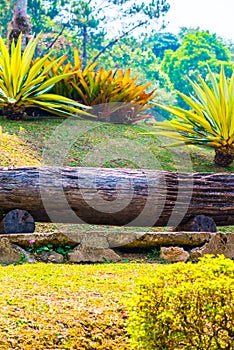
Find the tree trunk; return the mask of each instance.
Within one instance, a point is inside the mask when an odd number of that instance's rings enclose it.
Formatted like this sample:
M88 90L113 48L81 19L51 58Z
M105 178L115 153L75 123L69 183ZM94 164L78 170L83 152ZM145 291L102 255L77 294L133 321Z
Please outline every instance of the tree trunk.
M226 173L206 173L182 174L163 171L92 168L74 168L26 167L13 169L7 168L0 168L0 213L6 214L7 212L16 208L26 210L34 217L35 221L48 222L78 223L138 226L170 226L175 227L188 221L197 215L202 214L208 216L214 220L217 225L234 225L234 174Z
M83 28L83 35L82 42L83 50L82 55L83 67L85 67L87 62L87 45L88 37L87 28L85 25Z
M10 49L12 41L17 42L20 34L22 31L22 50L24 50L27 44L30 34L31 30L31 26L29 17L27 15L27 11L28 1L26 0L15 0L13 16L11 23L9 27L8 37L8 41L9 49Z

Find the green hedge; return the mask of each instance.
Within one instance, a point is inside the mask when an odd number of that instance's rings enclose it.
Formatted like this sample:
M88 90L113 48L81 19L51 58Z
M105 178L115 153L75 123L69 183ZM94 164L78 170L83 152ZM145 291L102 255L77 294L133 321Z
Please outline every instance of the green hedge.
M198 349L204 350L225 349L234 349L234 262L222 256L215 258L211 256L204 257L196 264L190 263L179 263L166 266L156 267L157 271L155 277L151 278L144 277L139 281L136 294L128 305L129 309L128 330L131 340L131 348L135 349L154 350L161 349L170 350L185 349L189 350Z

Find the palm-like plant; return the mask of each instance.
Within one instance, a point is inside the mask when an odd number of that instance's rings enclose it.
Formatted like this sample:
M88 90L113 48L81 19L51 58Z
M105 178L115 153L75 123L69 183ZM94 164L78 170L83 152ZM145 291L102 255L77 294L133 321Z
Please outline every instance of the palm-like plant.
M31 39L22 54L22 33L16 43L12 42L10 52L0 37L0 108L2 108L4 115L9 119L21 119L27 116L27 109L38 108L60 116L70 116L79 113L87 116L89 114L79 108L87 108L87 107L68 98L57 94L48 93L49 90L59 81L67 77L71 73L53 77L48 79L47 73L56 61L52 59L49 65L45 65L45 63L51 55L51 52L46 55L42 58L33 61L33 57L38 43L39 38Z
M157 104L157 106L176 116L171 120L156 123L156 128L163 131L156 131L156 134L164 136L181 141L173 145L184 144L192 144L215 148L215 156L214 161L217 165L225 167L231 164L234 159L234 71L229 81L225 75L224 69L222 66L218 78L209 68L209 83L206 83L200 76L199 79L200 84L189 80L193 88L195 95L190 97L178 92L179 96L188 104L191 110L186 110L175 106L169 107Z

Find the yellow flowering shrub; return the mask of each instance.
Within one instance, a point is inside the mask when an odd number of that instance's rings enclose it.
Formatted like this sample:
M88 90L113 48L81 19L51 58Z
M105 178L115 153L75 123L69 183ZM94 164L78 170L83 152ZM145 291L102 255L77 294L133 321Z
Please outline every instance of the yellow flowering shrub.
M137 292L129 304L129 310L128 331L131 337L131 348L135 349L154 350L160 349L173 350L182 349L191 350L200 349L204 350L227 349L233 349L234 331L234 261L221 256L214 258L211 255L201 259L198 264L188 263L179 263L157 268L154 276L142 277L138 280Z

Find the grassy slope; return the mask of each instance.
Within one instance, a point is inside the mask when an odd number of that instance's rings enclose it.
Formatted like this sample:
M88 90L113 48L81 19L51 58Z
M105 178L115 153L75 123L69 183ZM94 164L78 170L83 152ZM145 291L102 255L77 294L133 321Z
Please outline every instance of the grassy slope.
M63 165L74 166L81 166L85 165L90 166L100 165L110 167L121 167L140 168L187 171L232 172L234 169L234 165L224 169L213 164L214 151L194 146L190 147L171 148L166 146L167 140L141 134L153 129L142 124L130 126L122 125L114 125L78 120L77 125L78 135L74 146L69 149L69 153L65 158ZM16 134L24 145L26 147L19 150L17 144L15 148L24 158L26 154L31 154L33 149L34 154L37 158L43 155L48 140L50 141L56 128L64 122L60 119L48 119L43 120L22 122L0 120L3 130L11 134ZM5 166L9 161L9 165L20 165L18 159L14 159L10 161L8 156L5 161L0 160L0 166ZM110 152L104 155L102 160L100 156L107 148ZM5 153L4 146L0 145L2 157ZM63 131L66 136L66 129L64 126ZM84 128L88 129L84 132L81 132ZM113 149L114 155L110 154ZM191 158L191 164L188 163ZM186 156L187 162L184 161Z
M8 166L12 167L16 166L23 166L27 165L32 166L36 166L40 165L39 156L36 151L34 151L28 147L27 147L26 143L22 139L20 131L18 136L14 134L13 135L7 132L3 132L0 128L0 166Z

